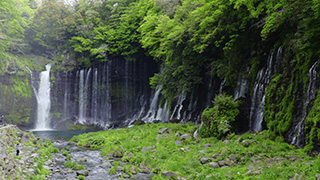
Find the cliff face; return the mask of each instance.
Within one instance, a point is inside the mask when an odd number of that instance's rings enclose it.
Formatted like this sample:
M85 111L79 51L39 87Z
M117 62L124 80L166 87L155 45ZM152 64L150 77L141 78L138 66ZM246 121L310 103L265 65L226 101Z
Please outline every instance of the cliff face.
M240 109L241 113L238 119L240 131L258 131L269 129L273 137L282 136L291 144L301 147L307 146L311 148L318 146L316 133L319 125L317 119L318 90L320 86L318 75L318 59L306 60L297 58L294 60L286 54L285 49L280 47L270 51L261 61L259 66L250 65L239 73L238 78L232 85L225 80L203 72L202 76L203 80L200 84L194 85L190 92L183 92L175 97L172 102L163 101L161 94L162 86L152 90L149 85L149 78L160 71L158 64L149 59L142 59L135 61L127 61L119 59L97 64L85 69L77 69L70 71L50 71L50 101L49 123L51 128L60 129L72 128L76 124L91 125L103 128L110 128L127 126L138 120L149 122L167 121L182 122L190 121L199 123L203 109L212 105L212 101L216 94L227 93L242 101ZM0 110L5 116L5 120L26 128L34 128L37 121L37 100L35 96L40 84L40 72L31 70L29 74L5 74L0 77L0 88L1 92L0 101L1 105Z

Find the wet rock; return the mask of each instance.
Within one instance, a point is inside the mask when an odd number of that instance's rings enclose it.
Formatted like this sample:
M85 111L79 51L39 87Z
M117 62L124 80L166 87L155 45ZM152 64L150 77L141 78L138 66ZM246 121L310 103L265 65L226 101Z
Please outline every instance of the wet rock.
M145 169L140 169L139 172L147 174L150 174L152 172L147 168L143 168Z
M76 171L77 176L82 175L84 176L88 176L89 175L89 171L87 170L78 170L80 171Z
M168 128L164 128L160 130L157 132L160 134L168 133L168 131L169 133Z
M99 166L102 168L106 168L104 169L108 168L111 168L112 166L110 162L106 162L101 165Z
M185 140L193 137L190 136L192 135L186 134L185 134L181 136L181 140Z
M241 144L245 147L249 147L252 143L256 142L253 140L246 139L241 142Z

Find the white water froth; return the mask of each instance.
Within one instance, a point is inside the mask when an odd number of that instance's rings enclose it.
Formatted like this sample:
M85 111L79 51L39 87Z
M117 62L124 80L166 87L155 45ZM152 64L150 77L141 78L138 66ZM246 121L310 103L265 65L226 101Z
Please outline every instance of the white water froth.
M262 124L264 117L264 111L265 97L266 89L269 84L272 73L273 59L273 51L269 57L267 67L266 69L264 68L259 71L256 78L254 86L254 92L253 92L251 108L250 113L250 130L255 132L257 131L261 131L262 129Z
M47 64L49 65L46 65L46 71L41 72L40 75L40 82L38 91L35 91L35 93L37 101L37 120L35 130L50 130L50 109L51 105L50 94L50 74L51 64Z

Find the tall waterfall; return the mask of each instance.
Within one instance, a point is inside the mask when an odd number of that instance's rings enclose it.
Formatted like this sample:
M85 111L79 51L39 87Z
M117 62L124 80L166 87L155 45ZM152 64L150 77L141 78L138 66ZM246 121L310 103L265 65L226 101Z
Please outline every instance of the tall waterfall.
M254 86L253 94L252 98L252 102L250 110L250 131L261 131L262 129L262 123L264 116L264 109L265 97L266 89L269 84L272 73L273 63L273 55L274 53L273 50L268 59L267 67L260 70L257 75Z
M51 64L47 64L49 65L46 65L46 71L41 72L40 75L40 79L39 88L37 92L35 92L36 97L37 101L37 120L35 129L38 130L46 130L50 129L50 107L51 103L50 96L50 74Z
M309 112L310 102L316 98L316 89L315 84L317 79L317 75L316 68L318 62L319 61L315 62L309 70L308 73L308 86L306 90L306 93L303 94L303 106L301 119L295 127L293 132L292 137L291 145L295 145L301 148L304 143L304 137L305 133L304 130L305 126L305 122Z

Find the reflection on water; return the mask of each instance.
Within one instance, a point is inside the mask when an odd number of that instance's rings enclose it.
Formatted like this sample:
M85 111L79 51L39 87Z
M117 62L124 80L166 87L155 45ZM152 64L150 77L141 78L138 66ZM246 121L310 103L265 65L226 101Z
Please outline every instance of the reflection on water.
M64 131L51 130L49 131L32 131L33 133L34 134L41 138L45 140L54 140L52 141L59 140L63 140L68 141L74 136L81 134L91 132L89 131L72 130Z

